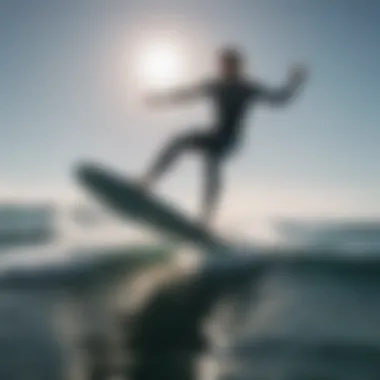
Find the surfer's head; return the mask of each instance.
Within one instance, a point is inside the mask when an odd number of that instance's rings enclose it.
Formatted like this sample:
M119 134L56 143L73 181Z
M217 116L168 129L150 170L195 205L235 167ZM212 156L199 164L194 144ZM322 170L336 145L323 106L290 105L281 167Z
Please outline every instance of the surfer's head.
M227 78L232 78L239 77L242 71L243 67L243 62L244 60L243 55L238 48L231 46L227 47L223 47L219 52L218 57L218 68L220 73L222 77Z

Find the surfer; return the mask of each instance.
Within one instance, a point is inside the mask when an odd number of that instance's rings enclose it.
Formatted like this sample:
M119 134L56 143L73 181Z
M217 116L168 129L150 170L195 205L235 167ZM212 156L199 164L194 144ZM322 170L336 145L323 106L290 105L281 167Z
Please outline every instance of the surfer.
M147 99L148 105L160 105L192 100L199 97L204 97L211 100L215 114L215 120L211 128L205 131L195 130L177 136L166 145L141 181L143 187L148 190L170 167L181 154L188 151L196 151L203 155L205 166L205 185L201 218L201 223L208 226L214 213L220 195L222 168L225 161L238 146L242 137L246 112L250 105L263 101L276 105L283 104L292 99L302 86L307 75L306 67L298 65L291 67L285 85L276 89L271 89L257 82L246 77L244 67L245 59L242 53L236 47L227 47L220 50L217 59L217 68L218 74L216 78L197 85L157 94L151 94Z

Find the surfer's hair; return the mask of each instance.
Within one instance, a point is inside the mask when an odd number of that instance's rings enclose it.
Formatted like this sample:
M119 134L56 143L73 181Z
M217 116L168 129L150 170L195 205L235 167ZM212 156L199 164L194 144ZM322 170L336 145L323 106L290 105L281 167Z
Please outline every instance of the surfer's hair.
M222 62L230 62L238 64L242 63L243 59L243 55L241 51L238 47L232 46L225 46L227 47L222 47L219 51L219 60Z

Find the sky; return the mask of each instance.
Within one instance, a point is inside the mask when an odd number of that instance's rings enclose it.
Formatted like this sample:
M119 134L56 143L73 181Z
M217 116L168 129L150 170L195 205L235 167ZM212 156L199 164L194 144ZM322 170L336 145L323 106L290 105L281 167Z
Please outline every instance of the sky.
M378 71L380 64L380 3L376 0L286 0L174 0L5 0L0 3L0 195L8 192L65 194L75 187L72 168L82 159L101 161L132 176L140 176L170 136L190 128L207 126L211 122L207 104L198 103L160 111L148 109L142 101L150 85L139 77L142 50L159 38L171 41L180 49L183 65L178 84L190 83L212 75L215 51L224 44L239 44L247 54L249 73L272 86L283 84L290 64L300 62L308 65L311 76L302 94L289 106L275 109L259 104L250 114L244 146L237 156L230 160L225 175L225 193L220 217L227 221L246 220L261 215L295 215L380 216L380 176L378 171L380 131L380 82ZM201 187L201 162L194 156L185 157L156 190L193 214L197 212Z

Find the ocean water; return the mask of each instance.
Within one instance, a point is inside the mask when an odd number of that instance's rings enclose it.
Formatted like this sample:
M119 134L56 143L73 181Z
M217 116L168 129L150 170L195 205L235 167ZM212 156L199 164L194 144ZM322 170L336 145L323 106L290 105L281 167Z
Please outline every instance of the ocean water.
M346 238L358 234L363 225L356 232L344 233L343 228L325 224L316 234L299 233L306 225L297 225L297 238L292 235L282 240L280 245L268 248L264 255L265 262L241 288L229 295L228 285L214 295L211 291L223 285L218 276L221 266L199 262L194 270L182 271L167 248L150 235L139 235L133 248L131 241L137 235L100 214L81 208L72 213L71 223L57 223L55 207L23 208L7 205L0 213L2 242L0 250L0 379L14 380L35 379L90 379L96 361L88 354L88 340L107 342L107 362L124 362L119 340L127 339L131 332L142 330L136 350L151 370L131 378L148 380L152 372L162 375L165 379L189 376L192 360L183 359L196 354L194 347L184 356L181 352L181 343L193 341L183 328L207 331L210 326L217 332L209 336L211 344L209 355L216 358L213 362L214 371L197 374L197 378L280 380L378 379L380 371L380 252L374 242L378 236L374 223L368 225L361 245ZM129 301L137 295L136 279L146 278L143 302L137 302L141 310L137 323L128 324ZM225 304L228 318L222 318L218 306ZM186 364L173 370L172 363L181 360ZM180 339L164 340L176 331ZM121 318L123 328L115 328L115 321ZM156 347L152 353L146 354L146 347ZM324 229L329 232L328 239L322 239ZM151 356L162 358L159 366ZM99 380L102 370L96 369ZM148 246L141 248L140 240ZM332 236L333 229L340 232Z
M369 259L361 261L354 260L348 263L327 261L322 264L312 262L273 269L264 276L252 299L252 309L247 323L239 334L235 336L230 352L233 364L229 369L229 378L249 379L376 379L380 370L379 360L380 350L379 322L380 318L380 283L379 279L380 269L378 260Z

